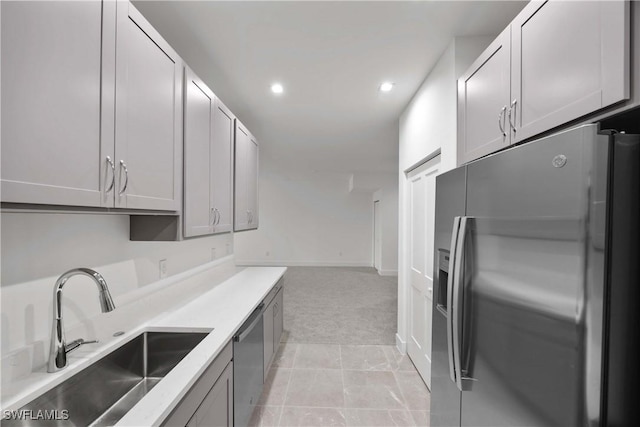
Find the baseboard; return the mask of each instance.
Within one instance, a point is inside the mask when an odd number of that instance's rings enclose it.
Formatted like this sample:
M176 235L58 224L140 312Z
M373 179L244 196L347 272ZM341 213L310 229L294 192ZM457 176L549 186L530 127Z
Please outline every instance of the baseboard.
M378 274L381 276L398 276L398 270L388 270L380 269L382 270L378 270Z
M406 341L402 340L402 338L396 333L395 337L396 339L396 346L399 352L403 354L406 354Z
M297 261L285 260L263 261L236 260L236 265L241 266L301 266L324 267L372 267L370 263L364 262L343 262L337 261L333 262L329 261Z

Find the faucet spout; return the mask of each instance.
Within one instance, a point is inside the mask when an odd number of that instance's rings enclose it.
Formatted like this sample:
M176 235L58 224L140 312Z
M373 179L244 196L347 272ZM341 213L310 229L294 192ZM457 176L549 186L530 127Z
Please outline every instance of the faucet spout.
M75 268L64 273L59 277L54 286L53 305L53 319L51 343L48 365L48 372L52 373L61 370L67 366L67 353L76 348L84 342L73 347L67 347L66 340L62 317L62 290L67 281L72 277L78 275L83 275L91 278L99 288L99 300L102 312L109 312L115 309L115 305L112 298L105 280L99 273L91 269L85 268Z

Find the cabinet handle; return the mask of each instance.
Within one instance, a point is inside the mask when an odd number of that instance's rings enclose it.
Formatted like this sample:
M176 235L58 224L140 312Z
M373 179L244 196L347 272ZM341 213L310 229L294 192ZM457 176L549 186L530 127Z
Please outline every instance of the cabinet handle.
M515 134L516 130L515 119L516 111L517 99L514 99L511 104L509 110L508 114L509 124ZM512 118L513 116L513 120L512 122Z
M120 195L124 194L127 188L128 184L128 170L125 162L123 161L125 160L120 160L120 166L121 170L123 169L125 173L125 182L123 188L119 191L119 195Z
M214 208L214 225L218 225L220 221L220 211L216 208Z
M249 225L251 223L251 219L250 212L249 210L246 211L247 215L247 220Z
M110 157L111 156L107 156L106 159L107 163L110 165L112 172L112 178L111 183L107 189L105 191L106 195L107 194L114 188L115 182L115 165L113 161Z
M499 115L498 116L498 122L499 128L504 137L508 136L507 135L504 128L505 126L507 106L505 105L500 111Z
M214 208L210 208L210 216L209 225L211 226L215 225L215 212Z

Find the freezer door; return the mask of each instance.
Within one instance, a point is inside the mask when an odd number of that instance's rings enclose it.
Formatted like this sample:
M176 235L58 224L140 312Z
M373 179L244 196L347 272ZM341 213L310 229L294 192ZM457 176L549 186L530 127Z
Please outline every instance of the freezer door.
M435 250L434 271L433 275L434 279L432 350L431 395L430 425L441 427L460 426L460 404L461 393L454 383L450 378L449 347L447 331L448 314L449 308L447 302L448 273L450 261L450 247L455 216L465 215L466 181L466 167L462 167L438 176L436 180Z
M604 202L596 197L606 180L609 138L597 136L595 125L591 125L558 134L496 155L468 166L466 225L463 238L464 247L458 251L463 267L455 298L458 302L454 319L460 319L456 326L458 332L459 370L463 373L461 426L561 426L598 425L600 409L601 340L604 275Z

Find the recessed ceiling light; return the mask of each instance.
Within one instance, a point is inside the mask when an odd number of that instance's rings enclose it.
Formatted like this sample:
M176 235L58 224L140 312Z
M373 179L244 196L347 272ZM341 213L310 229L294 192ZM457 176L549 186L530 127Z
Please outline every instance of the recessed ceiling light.
M283 86L279 83L275 83L271 85L271 91L275 94L282 94L284 90Z
M394 83L390 82L385 82L380 85L379 90L382 92L388 92L392 90L394 86Z

